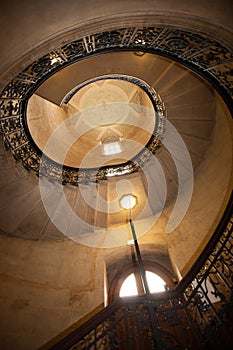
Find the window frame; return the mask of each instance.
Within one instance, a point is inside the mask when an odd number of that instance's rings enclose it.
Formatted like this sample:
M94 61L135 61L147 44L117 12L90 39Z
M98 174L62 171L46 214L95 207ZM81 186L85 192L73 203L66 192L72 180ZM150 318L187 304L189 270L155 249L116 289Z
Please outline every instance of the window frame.
M138 262L134 261L130 264L129 264L120 270L115 276L109 288L108 297L109 303L112 303L120 298L119 293L120 293L120 289L124 281L130 274L134 273L136 278L136 282L139 294L143 294L143 288L141 282L139 271ZM175 277L168 270L161 265L157 263L149 261L143 261L144 269L152 272L156 274L164 280L169 289L173 289L175 285L173 281Z

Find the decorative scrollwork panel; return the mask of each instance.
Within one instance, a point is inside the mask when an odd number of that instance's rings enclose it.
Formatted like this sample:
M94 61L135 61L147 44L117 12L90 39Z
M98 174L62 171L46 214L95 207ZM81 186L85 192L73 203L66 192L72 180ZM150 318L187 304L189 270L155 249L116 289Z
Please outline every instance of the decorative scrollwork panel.
M233 263L232 254L232 219L231 217L226 229L219 238L217 244L207 258L206 261L192 282L185 291L186 306L187 310L198 329L203 339L209 338L214 328L216 330L224 324L224 305L228 303L232 300L233 280L233 271L232 267Z
M214 40L209 38L204 34L199 34L162 26L133 27L120 28L109 31L94 33L61 46L48 53L31 64L16 76L3 90L0 97L1 119L1 128L6 140L7 145L15 155L17 159L22 161L26 168L34 170L38 175L39 161L41 153L33 142L25 125L25 107L29 98L42 82L54 73L72 63L99 53L124 50L149 52L169 57L198 71L209 80L214 78L213 82L222 94L231 97L232 93L232 67L233 55L226 47ZM107 170L102 169L96 174L89 170L81 173L76 169L64 168L61 182L77 185L81 182L98 181L106 178L106 173L118 175L137 171L150 156L150 152L154 152L158 145L149 142L147 152L142 153L131 165L126 164L122 167L111 167ZM57 173L56 164L51 161L45 174L49 175L51 180L58 180L53 175ZM25 154L27 144L31 147L27 162ZM16 117L9 123L3 123L6 118ZM158 105L158 117L163 112ZM20 117L21 135L19 131L19 122L17 118ZM9 132L15 132L14 136L9 136ZM159 130L165 128L162 122ZM51 167L56 168L52 172Z

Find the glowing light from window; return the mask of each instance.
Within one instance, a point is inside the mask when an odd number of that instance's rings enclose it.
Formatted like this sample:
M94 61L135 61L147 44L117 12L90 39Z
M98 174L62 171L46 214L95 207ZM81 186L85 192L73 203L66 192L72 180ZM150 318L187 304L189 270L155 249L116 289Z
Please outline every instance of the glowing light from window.
M121 153L122 149L121 151L121 145L119 141L115 141L113 142L109 142L103 143L103 153L105 156L110 155Z
M146 276L150 292L152 293L161 292L165 291L165 287L166 283L165 282L161 277L154 273L149 271L146 271ZM135 275L132 273L125 279L120 289L120 291L119 296L122 297L138 295L138 291L137 288Z
M121 287L119 295L121 297L129 296L138 295L138 293L136 283L135 275L133 273L127 277L124 281Z
M165 287L166 283L165 282L161 277L154 273L149 271L146 271L146 275L150 292L153 293L165 291Z

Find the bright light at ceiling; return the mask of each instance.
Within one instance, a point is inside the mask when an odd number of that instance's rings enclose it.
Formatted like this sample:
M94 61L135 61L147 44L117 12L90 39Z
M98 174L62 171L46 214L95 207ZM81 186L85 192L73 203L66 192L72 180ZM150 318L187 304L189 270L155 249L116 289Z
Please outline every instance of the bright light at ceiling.
M113 141L115 142L110 142L102 143L103 149L103 153L105 156L121 153L122 149L121 150L121 145L119 141Z
M132 209L137 203L137 197L131 194L127 194L123 196L122 196L120 200L120 206L124 209Z

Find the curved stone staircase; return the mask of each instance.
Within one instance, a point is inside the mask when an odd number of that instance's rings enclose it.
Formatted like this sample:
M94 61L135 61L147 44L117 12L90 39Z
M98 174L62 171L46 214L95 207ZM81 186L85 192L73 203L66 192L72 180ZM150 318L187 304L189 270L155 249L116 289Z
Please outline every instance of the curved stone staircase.
M36 93L44 99L58 105L65 93L73 88L75 80L71 77L76 71L76 76L82 70L81 76L87 78L94 74L97 75L105 73L112 74L121 69L120 73L138 76L142 78L160 94L164 102L167 113L167 119L176 129L183 139L188 149L195 172L204 160L212 139L215 122L215 95L212 88L196 75L185 68L169 60L149 54L139 57L131 53L123 53L124 60L116 60L118 54L104 55L106 66L104 70L99 64L100 56L79 62L65 69L65 80L63 85L55 83L57 79L61 79L61 74L57 73L45 82ZM34 173L26 171L21 164L14 161L9 150L6 149L1 139L1 162L0 177L1 181L0 230L5 234L30 239L46 239L59 240L64 238L63 234L54 226L45 210L41 197L38 179ZM69 212L63 216L65 231L71 229L80 235L90 233L90 226L97 232L125 225L125 217L121 214L110 216L107 208L101 208L96 197L96 192L107 200L114 191L116 184L120 178L102 181L97 184L82 185L82 191L77 187L69 185L64 186L64 194L74 213L83 220L77 228L74 215ZM141 186L141 191L146 193L149 180L151 197L156 199L149 203L140 218L142 220L152 217L161 210L162 202L157 184L157 174L153 165L153 160L149 160L141 171L131 176L128 180L134 179L136 186ZM173 159L166 147L162 147L156 155L165 175L167 188L166 205L173 202L177 195L178 185L177 170ZM53 192L53 202L50 206L50 217L56 217L64 213L61 190L57 184L48 182L48 188L47 199ZM93 209L88 205L83 195L84 190L92 205ZM143 179L146 172L147 180ZM84 75L82 69L86 70Z

